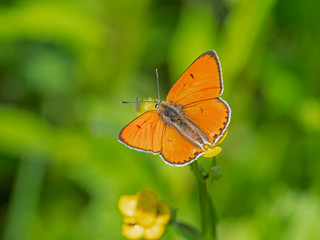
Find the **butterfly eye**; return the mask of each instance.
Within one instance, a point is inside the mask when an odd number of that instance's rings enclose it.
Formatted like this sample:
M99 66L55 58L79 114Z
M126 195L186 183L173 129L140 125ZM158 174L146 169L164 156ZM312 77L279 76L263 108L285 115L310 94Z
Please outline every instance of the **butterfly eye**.
M158 109L158 107L161 101L155 101L155 108Z

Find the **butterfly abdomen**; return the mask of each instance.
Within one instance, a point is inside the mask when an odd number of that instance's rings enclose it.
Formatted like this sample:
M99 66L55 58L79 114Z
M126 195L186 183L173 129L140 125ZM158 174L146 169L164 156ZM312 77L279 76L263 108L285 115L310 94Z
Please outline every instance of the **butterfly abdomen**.
M198 146L202 146L204 142L202 138L198 132L199 131L190 121L185 118L183 113L182 111L183 107L169 102L163 102L161 103L160 103L157 110L159 115L163 120L165 124L168 124L174 126L177 131L188 140L192 143Z

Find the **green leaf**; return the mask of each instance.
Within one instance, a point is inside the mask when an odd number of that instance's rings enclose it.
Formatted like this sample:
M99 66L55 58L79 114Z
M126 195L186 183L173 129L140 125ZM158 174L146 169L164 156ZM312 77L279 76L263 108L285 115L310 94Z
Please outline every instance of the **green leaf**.
M175 221L171 223L173 224L172 225L180 235L184 236L186 239L191 240L200 240L202 239L199 230L198 230L192 226L191 226L187 224L176 221Z

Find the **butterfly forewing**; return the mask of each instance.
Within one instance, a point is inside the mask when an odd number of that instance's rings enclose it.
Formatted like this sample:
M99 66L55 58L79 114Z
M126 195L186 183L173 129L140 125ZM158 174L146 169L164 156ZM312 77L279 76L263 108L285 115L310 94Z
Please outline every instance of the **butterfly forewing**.
M180 105L185 105L193 102L216 98L222 93L222 78L220 66L220 63L216 54L215 51L208 51L196 59L183 74L179 79L173 86L169 92L166 100L169 102L173 102Z
M229 123L230 119L230 109L228 105L220 98L216 98L216 99L200 101L186 105L183 109L184 116L200 129L207 137L210 143L215 143L220 137L224 132Z
M137 118L131 122L120 132L119 137L119 141L133 148L140 150L146 151L150 151L154 153L158 153L161 149L162 141L164 126L163 122L157 112L158 111L148 111L141 115Z

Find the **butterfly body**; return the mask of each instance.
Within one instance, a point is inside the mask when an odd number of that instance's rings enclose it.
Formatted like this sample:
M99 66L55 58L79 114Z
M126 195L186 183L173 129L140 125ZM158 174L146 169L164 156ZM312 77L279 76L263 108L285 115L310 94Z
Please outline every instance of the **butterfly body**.
M167 96L166 101L159 101L155 102L156 110L147 111L131 122L127 126L123 128L119 135L119 141L129 147L141 151L150 152L154 154L159 154L166 163L176 166L182 166L190 163L195 160L204 153L204 144L214 145L225 132L229 124L231 115L231 111L227 103L219 97L223 90L221 66L215 51L207 51L195 60L172 87Z

